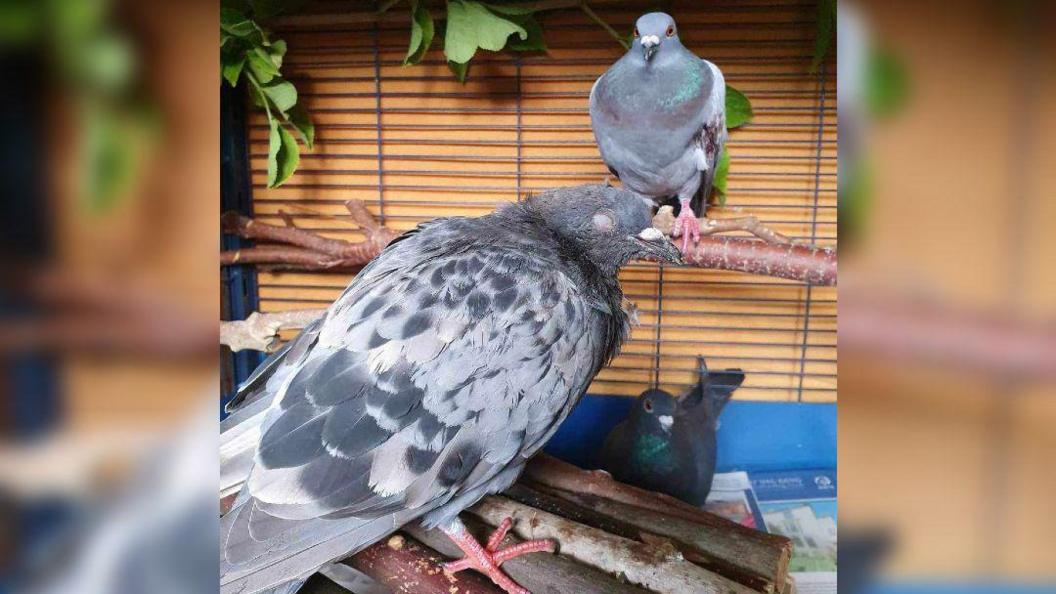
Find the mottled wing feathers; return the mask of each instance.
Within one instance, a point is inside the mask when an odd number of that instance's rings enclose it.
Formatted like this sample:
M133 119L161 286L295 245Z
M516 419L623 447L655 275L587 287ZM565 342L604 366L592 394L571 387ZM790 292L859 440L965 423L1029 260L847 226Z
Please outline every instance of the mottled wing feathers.
M419 515L487 482L517 457L539 448L602 364L610 338L596 321L598 314L553 262L510 248L479 249L458 240L457 223L411 236L385 251L387 255L363 273L330 309L309 352L284 381L264 423L257 456L237 518L225 518L227 561L242 564L304 546L305 526L342 518L362 522L413 509ZM347 542L350 551L368 543Z

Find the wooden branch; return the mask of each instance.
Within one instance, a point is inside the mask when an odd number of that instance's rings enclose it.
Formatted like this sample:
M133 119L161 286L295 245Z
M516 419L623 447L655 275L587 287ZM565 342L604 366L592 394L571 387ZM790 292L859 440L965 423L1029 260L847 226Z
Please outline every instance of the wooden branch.
M783 583L791 555L792 544L787 538L754 530L709 513L669 496L617 482L605 471L587 471L545 454L539 454L528 464L522 479L551 488L550 492L586 507L657 534L684 539L684 543L695 547L703 554L715 559L725 559L736 571L761 576L774 585ZM690 522L699 530L700 538L685 538L685 526L679 523L665 524L657 518L657 514Z
M816 285L837 286L837 252L832 249L794 244L775 244L762 241L723 236L719 237L702 237L684 257L687 264L703 268L727 270L788 279Z
M221 219L224 231L248 239L260 240L275 243L266 245L221 252L220 265L249 264L259 264L278 269L289 269L319 271L350 270L366 264L380 253L383 248L397 236L396 232L379 224L359 200L349 200L345 204L349 217L365 234L365 240L355 243L343 240L324 237L316 233L296 227L291 217L283 211L279 213L285 224L281 226L262 223L234 212L225 213Z
M326 310L311 309L307 310L294 310L264 314L254 312L245 320L220 322L220 344L228 346L232 351L249 350L272 352L278 345L278 332L284 329L299 329L321 316Z
M518 503L502 496L489 496L466 511L495 526L508 516L513 519L513 531L522 539L552 538L560 542L560 553L614 575L619 575L631 583L662 594L681 594L687 592L721 592L725 594L750 594L754 590L687 561L672 544L664 542L644 543L611 534L604 531L567 520L559 516Z
M777 584L787 576L787 557L782 550L786 545L782 542L762 543L754 539L739 539L740 534L722 530L718 535L712 526L667 514L663 511L634 506L597 496L538 486L539 490L560 501L568 502L575 509L588 509L593 514L607 519L609 525L617 523L645 542L667 539L691 562L761 592L773 593L778 591ZM576 521L604 529L591 523L588 518ZM568 517L561 511L553 511L563 517ZM547 509L539 505L532 506Z
M369 262L398 234L379 224L360 200L349 200L345 204L349 217L366 235L365 240L357 243L324 237L293 225L293 219L281 212L285 226L269 225L232 212L222 216L223 228L244 238L276 242L280 245L266 245L221 252L221 265L254 264L276 270L343 271L355 269ZM686 256L687 264L704 268L730 270L782 278L821 285L836 285L837 255L835 250L795 244L785 236L765 226L754 216L729 219L702 219L702 236ZM671 207L665 206L654 216L653 225L669 234L674 221ZM709 236L730 231L746 231L758 237L763 241Z
M335 256L344 252L350 242L341 240L326 238L315 233L297 228L291 225L277 226L259 222L235 212L226 212L221 218L222 229L228 233L235 234L243 238L288 244L324 254Z
M443 558L434 551L403 533L398 533L363 550L342 562L369 576L395 593L404 594L450 594L454 592L461 594L502 594L502 590L493 585L490 580L475 572L465 571L453 575L442 570L441 564L449 559Z
M812 284L833 286L837 285L837 250L794 243L787 237L764 225L754 216L724 219L701 218L701 238L684 257L687 264L704 268L738 271L753 274L783 278ZM653 226L669 236L674 226L673 207L663 205L653 217ZM763 241L729 237L708 237L716 234L740 230L752 234Z
M507 561L501 566L516 582L536 594L555 592L583 594L647 594L646 590L620 581L615 577L595 568L578 562L567 556L559 554L540 553L521 556ZM463 553L448 537L438 530L426 530L418 524L404 527L404 530L426 545L453 559L462 557ZM465 513L463 520L470 532L483 543L494 528ZM518 544L521 540L508 534L502 547Z
M251 264L265 264L301 270L332 270L340 267L345 263L342 259L326 254L306 249L281 245L266 245L220 252L220 265ZM349 268L355 265L349 264Z
M706 236L721 233L736 231L742 231L750 233L769 243L782 244L794 243L788 237L762 224L756 215L735 218L719 219L704 217L699 219L701 225L700 232L701 236ZM666 205L659 208L653 219L653 226L667 235L671 235L676 218L673 213L673 207Z

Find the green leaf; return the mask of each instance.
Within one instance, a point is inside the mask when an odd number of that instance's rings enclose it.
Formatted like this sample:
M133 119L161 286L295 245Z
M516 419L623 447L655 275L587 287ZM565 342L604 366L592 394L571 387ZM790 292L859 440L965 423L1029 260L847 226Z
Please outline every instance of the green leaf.
M248 65L258 82L262 84L267 84L274 78L279 75L279 71L272 61L269 55L261 48L258 47L247 53Z
M836 26L837 12L837 0L820 0L818 4L816 36L814 53L810 69L811 74L816 72L829 50Z
M222 75L232 87L236 87L245 62L245 58L244 55L237 60L227 61L222 60Z
M291 108L297 103L297 91L291 83L277 78L270 83L261 87L263 92L277 109L284 115Z
M279 131L280 127L278 119L270 118L269 123L270 128L269 135L269 147L267 169L267 187L274 187L278 172L278 154L282 147L282 141Z
M751 103L745 95L727 84L726 89L726 121L727 129L733 129L741 126L751 120L753 113Z
M515 33L523 40L527 39L528 33L521 25L493 13L480 2L469 0L450 0L448 4L447 22L444 51L449 61L465 65L474 56L478 48L493 51L499 51L505 46L510 35Z
M405 65L418 63L429 49L432 43L435 33L434 23L429 11L416 0L412 0L412 18L411 37L407 54L404 60Z
M522 40L512 37L507 47L511 50L516 51L545 51L547 48L544 37L542 28L536 19L530 15L521 17L516 17L513 19L527 31L527 38Z
M279 126L278 131L280 139L280 147L276 154L276 165L277 173L274 183L271 187L277 187L289 179L296 169L299 163L299 148L296 139L285 127ZM269 175L270 173L270 162L269 164Z
M468 70L468 63L458 63L449 60L447 63L450 69L455 75L458 80L463 83L465 82Z
M727 184L727 180L730 163L730 156L727 148L723 146L713 183L713 188L718 194L717 200L720 206L724 206L726 202Z
M314 144L315 132L314 126L305 107L301 104L297 104L291 110L289 116L290 122L295 128L301 136L307 147L312 150Z
M870 53L866 67L865 78L865 100L871 114L879 118L887 117L898 111L905 103L909 95L910 86L909 75L905 65L900 58L886 49L874 48Z
M239 11L228 8L221 8L221 30L233 36L249 41L251 44L256 45L263 43L266 39L264 32L255 22L247 18Z
M282 64L283 58L287 50L287 46L285 40L277 40L272 42L267 51L269 57L276 68L281 68Z

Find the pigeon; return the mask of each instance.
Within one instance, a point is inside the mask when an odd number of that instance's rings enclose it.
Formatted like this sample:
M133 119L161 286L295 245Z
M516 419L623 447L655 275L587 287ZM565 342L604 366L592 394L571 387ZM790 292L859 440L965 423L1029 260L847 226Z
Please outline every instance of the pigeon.
M627 418L613 429L605 440L601 455L602 467L618 480L647 489L665 493L692 504L702 507L710 491L716 463L716 435L719 415L732 394L743 382L745 374L737 369L709 372L702 356L699 362L699 383L679 399L660 389L651 389L642 393Z
M676 195L681 206L672 236L682 236L682 251L688 251L690 237L696 242L701 234L696 212L703 215L727 136L725 108L726 89L723 74L715 65L696 56L681 43L677 27L672 17L662 12L652 12L639 17L634 30L634 40L628 52L597 79L590 92L589 109L593 131L604 162L625 187L653 201L662 201Z
M511 522L503 522L485 547L468 533L457 514L489 494L503 491L517 479L529 458L548 441L602 367L617 353L629 330L616 273L631 258L681 262L680 250L651 224L649 207L630 192L602 184L552 190L500 208L480 218L450 217L427 222L394 240L362 270L325 314L250 378L228 422L257 426L227 430L254 444L248 476L221 522L221 592L292 591L318 568L363 549L413 520L443 530L466 554L447 570L476 569L510 594L528 593L498 568L503 561L520 554L554 549L551 541L530 541L505 549L497 548Z

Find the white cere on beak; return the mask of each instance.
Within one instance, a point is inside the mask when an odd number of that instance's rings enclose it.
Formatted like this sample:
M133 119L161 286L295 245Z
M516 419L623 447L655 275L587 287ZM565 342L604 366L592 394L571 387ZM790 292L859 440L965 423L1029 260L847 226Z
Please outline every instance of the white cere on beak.
M669 415L661 415L657 417L662 427L665 431L669 431L673 423L673 416Z
M639 233L638 238L647 241L658 241L664 237L663 233L658 229L654 227L649 227L644 229Z
M647 48L659 45L660 44L660 40L659 36L655 35L645 35L640 38L640 41L643 46Z

